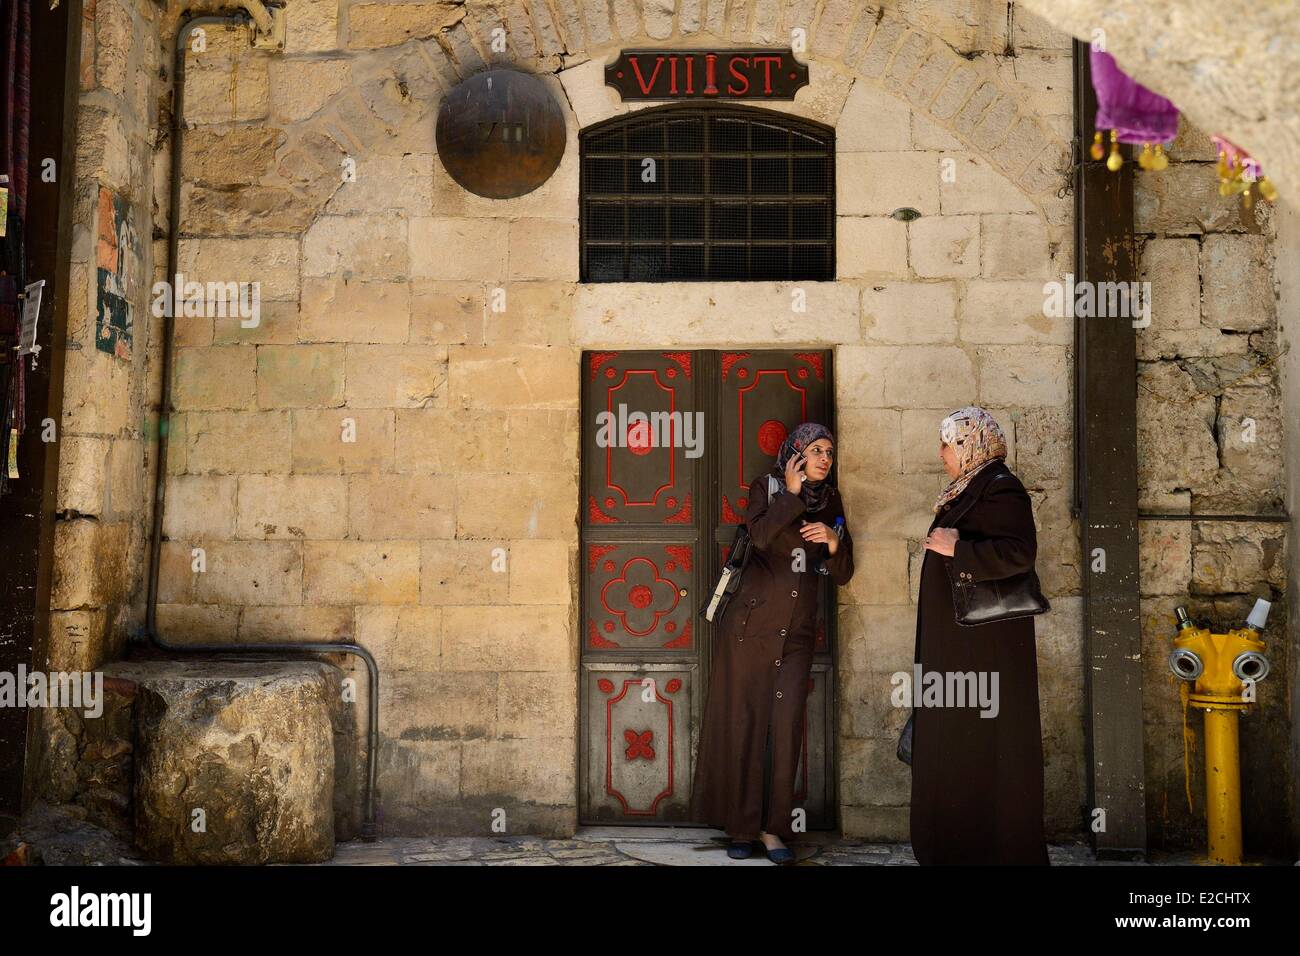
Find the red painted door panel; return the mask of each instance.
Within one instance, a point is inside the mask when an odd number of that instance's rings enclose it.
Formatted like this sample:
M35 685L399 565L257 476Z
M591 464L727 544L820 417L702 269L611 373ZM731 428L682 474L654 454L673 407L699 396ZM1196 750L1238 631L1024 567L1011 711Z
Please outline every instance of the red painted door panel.
M588 823L653 824L689 822L689 795L710 657L712 628L697 612L716 578L743 512L749 483L768 469L787 430L804 419L830 422L830 353L822 351L635 351L584 353L581 606L582 712L580 819ZM809 828L834 827L833 665L826 607L821 610L798 780Z

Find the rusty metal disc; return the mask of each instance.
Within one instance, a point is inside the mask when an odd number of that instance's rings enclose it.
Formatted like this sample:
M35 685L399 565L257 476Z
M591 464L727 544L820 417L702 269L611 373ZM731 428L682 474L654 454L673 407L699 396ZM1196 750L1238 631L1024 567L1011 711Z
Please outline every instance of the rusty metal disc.
M462 81L445 96L439 110L435 132L436 146L442 164L459 185L478 195L497 200L519 197L539 187L556 171L565 150L566 131L562 111L541 80L529 74L509 69L493 69Z

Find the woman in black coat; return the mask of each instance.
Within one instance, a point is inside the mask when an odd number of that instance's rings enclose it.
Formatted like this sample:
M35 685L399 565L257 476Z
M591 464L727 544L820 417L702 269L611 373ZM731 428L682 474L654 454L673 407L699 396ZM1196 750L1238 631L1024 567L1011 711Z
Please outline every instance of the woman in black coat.
M839 494L830 481L834 438L824 426L805 422L793 430L780 447L772 473L777 488L769 500L769 476L760 476L749 488L746 523L754 545L738 588L723 614L714 639L712 667L694 776L692 818L726 830L732 842L728 852L734 859L750 856L754 840L761 840L773 863L793 863L794 857L783 842L793 838L795 778L802 742L804 713L815 641L815 628L821 579L828 577L838 585L846 585L853 573L852 540L842 522L844 513ZM770 728L771 773L765 810L764 766Z
M1043 828L1044 781L1033 616L970 627L956 624L952 580L985 581L1007 578L1034 568L1036 536L1029 495L1005 464L1006 441L1000 428L986 410L970 405L943 419L940 454L951 481L939 496L925 546L918 603L915 659L924 674L974 673L994 694L994 706L919 706L922 688L914 687L911 837L915 856L920 864L1048 864Z

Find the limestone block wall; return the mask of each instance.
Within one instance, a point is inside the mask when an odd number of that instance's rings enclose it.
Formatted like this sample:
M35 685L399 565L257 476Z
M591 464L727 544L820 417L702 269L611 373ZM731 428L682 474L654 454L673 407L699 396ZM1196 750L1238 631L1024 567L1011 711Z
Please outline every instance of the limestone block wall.
M358 640L376 652L383 676L379 803L385 832L487 832L500 807L512 832L567 833L577 824L577 547L580 350L590 348L821 346L835 349L842 484L860 552L860 573L841 599L837 675L840 813L846 834L905 840L909 778L892 753L903 714L888 705L889 674L910 667L921 542L942 476L935 453L937 421L955 406L976 401L995 410L1012 440L1011 462L1036 501L1042 581L1056 609L1038 627L1049 833L1058 839L1082 834L1086 783L1078 530L1071 518L1072 321L1043 316L1043 284L1072 272L1072 198L1064 193L1073 101L1069 38L1022 9L978 0L865 4L844 0L644 0L467 3L288 0L285 50L252 49L243 30L210 29L188 56L179 271L190 281L260 282L260 324L246 329L237 317L178 317L159 625L170 641ZM837 128L837 281L801 284L809 308L793 313L790 283L581 284L578 280L578 130L631 108L602 84L601 64L621 47L784 44L794 27L807 30L812 84L783 108ZM125 195L142 237L142 274L163 279L168 209L165 89L152 90L180 12L99 0L96 57L83 91L80 230L72 279L87 305L71 319L86 345L70 352L60 531L54 647L98 661L114 654L144 608L141 578L159 344L147 316L147 283L129 287L139 323L125 355L95 349L98 184ZM1272 266L1268 219L1241 220L1214 193L1204 137L1191 135L1167 172L1139 177L1143 265L1156 287L1154 324L1139 338L1144 507L1229 510L1273 507L1280 490L1277 389L1269 371L1235 380L1271 352L1275 316L1259 291ZM1193 830L1171 767L1181 735L1164 670L1165 624L1150 623L1190 587L1200 605L1234 609L1285 571L1285 554L1269 526L1143 525L1149 789L1158 839L1176 842ZM569 145L556 175L536 192L502 203L469 195L450 179L434 152L434 120L443 93L492 62L541 74L565 113ZM1233 444L1247 413L1258 422L1254 447ZM1265 684L1261 724L1281 733ZM890 216L904 205L922 213L911 223ZM1247 773L1269 774L1261 747ZM503 53L490 44L498 26L509 40Z
M580 353L583 348L834 346L844 488L864 567L842 602L838 735L841 815L846 833L905 839L908 781L892 750L902 714L888 706L889 674L910 666L921 539L941 476L934 454L936 422L953 407L976 400L997 411L1016 444L1013 463L1035 496L1042 543L1041 574L1056 607L1040 642L1051 830L1058 835L1078 832L1084 784L1077 534L1069 515L1070 324L1042 318L1042 284L1071 270L1071 199L1056 195L1064 180L1072 96L1069 39L995 4L732 3L397 3L289 1L286 50L251 50L240 31L208 30L205 51L189 55L179 265L188 280L261 281L262 322L250 330L233 318L179 318L159 622L170 640L357 639L377 652L382 672L381 819L386 832L486 832L500 806L512 831L569 832L577 822L577 537ZM620 47L782 42L796 26L808 30L812 85L783 108L837 127L838 281L805 284L808 312L792 313L790 283L579 284L577 131L630 107L602 84L601 63ZM497 61L541 73L565 112L569 142L557 174L536 192L504 203L474 197L452 182L435 155L433 129L440 96L459 80ZM492 50L492 28L505 27L508 51ZM909 224L889 216L903 205L923 213ZM158 225L165 230L166 195L158 189Z
M1218 195L1212 142L1185 119L1167 171L1137 173L1135 206L1142 278L1152 283L1151 326L1137 331L1140 509L1159 513L1279 514L1285 510L1285 429L1280 385L1279 282L1276 207L1260 202L1250 211ZM1247 847L1282 849L1293 800L1285 756L1290 748L1288 552L1286 523L1147 521L1140 524L1148 824L1153 845L1197 847L1204 842L1204 782L1203 723L1199 713L1183 714L1178 685L1166 666L1173 633L1173 608L1181 603L1222 630L1239 626L1258 596L1274 602L1266 643L1274 671L1258 688L1259 706L1242 720L1243 815Z
M145 409L157 387L148 378L147 346L151 330L153 179L159 63L157 6L149 0L91 0L83 8L73 223L63 413L60 422L40 423L43 435L60 443L48 660L39 664L55 671L91 670L118 656L130 629L138 623L148 513L145 489L155 433ZM41 711L45 759L38 777L43 797L63 803L83 795L75 771L81 722L67 712Z

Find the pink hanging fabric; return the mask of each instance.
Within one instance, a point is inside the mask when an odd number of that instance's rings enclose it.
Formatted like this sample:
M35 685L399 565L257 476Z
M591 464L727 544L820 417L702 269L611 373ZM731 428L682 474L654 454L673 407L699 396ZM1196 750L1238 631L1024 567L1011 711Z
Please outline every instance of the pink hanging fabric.
M1167 143L1176 138L1180 111L1167 99L1136 82L1122 72L1110 54L1092 49L1090 53L1092 82L1098 101L1095 130L1116 130L1118 141L1126 143Z

